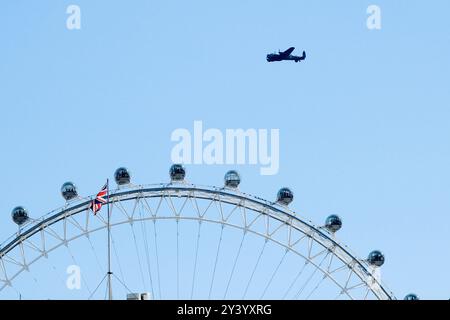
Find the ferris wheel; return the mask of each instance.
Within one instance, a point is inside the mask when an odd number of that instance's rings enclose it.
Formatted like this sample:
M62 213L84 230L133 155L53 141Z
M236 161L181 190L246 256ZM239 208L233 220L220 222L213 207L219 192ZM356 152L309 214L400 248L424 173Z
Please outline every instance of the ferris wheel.
M37 219L32 219L25 207L19 206L12 210L12 218L19 230L0 246L0 299L104 299L108 296L115 299L137 296L158 299L395 299L394 294L381 282L379 271L386 257L379 251L374 249L365 259L360 259L345 245L337 239L336 234L342 227L342 219L336 215L330 215L322 225L316 225L290 208L294 195L290 188L281 188L273 202L240 191L241 178L235 170L227 172L222 187L208 187L191 184L187 181L185 167L175 164L170 169L170 182L151 185L136 185L132 183L130 172L124 167L117 169L114 176L118 188L109 191L107 201L108 209L93 213L90 207L95 196L81 197L74 183L66 181L61 189L65 205Z

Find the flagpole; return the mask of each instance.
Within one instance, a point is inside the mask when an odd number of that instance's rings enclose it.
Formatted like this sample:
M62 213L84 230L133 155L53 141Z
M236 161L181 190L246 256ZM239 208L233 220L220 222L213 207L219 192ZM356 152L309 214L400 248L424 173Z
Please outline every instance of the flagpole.
M107 179L107 213L108 217L107 218L108 238L108 274L107 272L108 280L108 299L112 301L112 291L111 278L112 274L111 269L111 244L110 223L110 213L109 192L109 179Z

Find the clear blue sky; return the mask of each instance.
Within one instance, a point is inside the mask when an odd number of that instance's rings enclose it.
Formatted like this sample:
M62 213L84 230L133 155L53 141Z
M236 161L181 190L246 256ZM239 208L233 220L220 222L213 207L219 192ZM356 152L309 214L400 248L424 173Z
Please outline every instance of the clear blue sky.
M0 136L2 177L0 209L3 219L0 229L0 238L5 239L17 229L10 220L10 210L22 203L37 217L63 204L58 190L65 180L74 180L83 195L93 194L118 166L124 165L131 169L136 183L167 182L171 148L170 133L177 128L192 128L194 120L202 120L206 128L280 128L280 172L273 176L260 176L258 166L238 166L243 176L242 190L272 200L280 186L290 186L295 193L294 207L319 225L329 213L338 213L345 221L339 237L364 258L371 249L379 248L387 255L382 277L399 298L412 291L424 298L449 298L450 230L450 62L450 3L444 0L428 1L263 1L259 0L219 1L4 1L0 6L0 99L1 117ZM187 167L190 182L219 186L227 166L192 166ZM266 63L265 54L290 46L306 50L309 58L303 63ZM378 31L366 29L366 7L371 4L380 5L382 12L382 29ZM66 30L66 8L71 3L81 7L81 30Z

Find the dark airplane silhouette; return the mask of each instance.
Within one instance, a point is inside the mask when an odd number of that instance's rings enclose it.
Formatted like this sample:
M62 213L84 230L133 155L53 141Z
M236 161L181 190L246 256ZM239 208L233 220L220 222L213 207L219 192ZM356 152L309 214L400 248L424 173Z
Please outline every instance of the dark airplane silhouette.
M292 60L296 62L298 62L306 59L306 53L304 50L302 56L295 56L290 54L294 51L295 47L290 47L290 48L283 52L279 51L277 55L277 53L268 54L266 58L268 62L280 61L287 60Z

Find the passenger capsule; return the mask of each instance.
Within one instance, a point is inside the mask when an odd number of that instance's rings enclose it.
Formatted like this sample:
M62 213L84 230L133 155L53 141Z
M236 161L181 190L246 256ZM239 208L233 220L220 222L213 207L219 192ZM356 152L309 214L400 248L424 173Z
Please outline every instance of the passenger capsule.
M368 259L369 264L373 266L380 267L384 264L385 260L385 258L383 254L379 251L378 250L374 250L369 254Z
M68 201L77 197L78 196L77 189L76 185L72 182L66 182L62 185L61 189L61 193L63 197L66 201Z
M186 173L185 168L180 164L173 164L170 169L170 177L172 181L183 181L185 177Z
M13 221L18 225L20 226L26 222L27 220L28 222L29 216L27 210L23 207L22 206L18 206L13 209L11 214L12 216Z
M340 217L337 215L333 215L335 214L328 216L325 223L325 227L331 232L334 233L341 229L342 225L342 221Z
M231 170L226 173L224 178L225 184L226 187L235 188L237 188L239 185L241 180L238 172L234 170Z
M117 185L125 185L130 183L131 179L131 175L127 168L123 167L121 167L116 170L114 175Z
M405 300L420 300L419 297L415 294L411 293L411 294L406 295L404 299Z
M284 205L289 205L293 200L293 192L288 188L281 188L278 193L277 196L277 202L278 202Z

